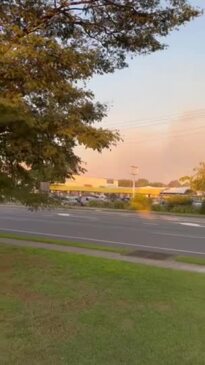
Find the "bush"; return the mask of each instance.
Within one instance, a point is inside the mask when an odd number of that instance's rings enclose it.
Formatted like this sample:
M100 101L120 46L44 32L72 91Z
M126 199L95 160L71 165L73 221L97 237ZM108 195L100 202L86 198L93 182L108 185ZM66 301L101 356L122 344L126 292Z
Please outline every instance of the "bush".
M93 200L89 201L86 205L90 207L105 208L107 203L107 202L96 200Z
M176 213L186 214L190 214L199 213L199 210L196 210L198 209L191 206L187 206L179 205L177 206L175 206L170 209L169 208L169 212Z
M146 196L140 194L136 194L132 201L131 202L131 209L136 210L142 210L140 211L147 210L151 210L151 207L152 203L151 199L146 197Z
M184 206L182 207L192 206L192 198L188 196L183 196L177 195L175 196L171 196L166 198L166 204L168 209L171 209L175 207L176 206Z
M185 214L205 214L205 201L204 203L204 207L199 208L195 206L193 206L192 202L192 198L188 196L173 196L171 197L167 197L164 205L153 205L152 208L153 211L162 212L167 212Z
M205 214L205 202L204 200L200 209L200 214Z
M129 209L129 204L128 202L118 201L108 201L92 200L94 201L90 201L88 204L89 207L103 208L112 209Z
M115 209L129 209L129 202L123 201L114 201L115 202L112 202L114 210Z
M157 205L152 205L152 210L158 212L166 212L167 211L167 207L163 205L159 205L161 204Z

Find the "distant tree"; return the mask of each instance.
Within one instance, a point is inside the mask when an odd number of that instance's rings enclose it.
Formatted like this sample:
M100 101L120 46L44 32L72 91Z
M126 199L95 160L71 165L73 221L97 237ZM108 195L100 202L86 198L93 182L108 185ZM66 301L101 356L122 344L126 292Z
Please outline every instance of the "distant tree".
M174 181L170 181L168 185L168 187L180 187L181 185L179 181L177 180L172 180Z
M194 174L191 179L191 185L192 189L196 191L205 192L205 162L201 162L198 167L194 169Z
M144 187L149 185L149 180L145 179L146 178L141 178L137 180L135 184L136 187Z
M152 183L151 181L150 186L155 187L165 187L166 185L164 183L160 182L154 182Z
M120 180L118 180L118 186L121 187L132 187L132 180L122 179Z
M191 177L189 176L184 176L180 178L179 181L182 186L190 186L191 184Z
M118 180L118 185L121 187L132 187L133 185L133 181L128 179L120 179L122 180ZM142 187L147 186L149 185L149 181L148 180L144 178L142 178L138 179L135 183L135 187Z
M95 74L102 74L126 67L126 54L133 55L151 53L165 48L162 38L175 29L199 15L199 11L195 9L185 0L78 0L74 1L62 0L0 0L0 173L0 198L7 197L25 201L27 195L39 186L40 181L63 181L67 177L82 170L80 158L75 154L75 146L82 145L100 152L105 148L111 148L119 139L118 133L97 127L95 123L101 121L106 114L106 106L95 102L93 93L86 89L86 82Z

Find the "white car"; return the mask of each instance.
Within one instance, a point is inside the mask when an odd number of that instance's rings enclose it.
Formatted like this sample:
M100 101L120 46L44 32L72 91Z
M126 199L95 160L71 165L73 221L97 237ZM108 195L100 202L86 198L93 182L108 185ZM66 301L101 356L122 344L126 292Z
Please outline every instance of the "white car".
M62 204L65 205L78 205L80 204L80 200L78 196L65 196L67 197L63 197L62 200Z
M81 196L80 198L80 202L84 205L88 204L90 201L97 201L100 199L96 196Z
M203 204L203 201L201 200L194 200L193 199L192 206L197 208L201 208Z

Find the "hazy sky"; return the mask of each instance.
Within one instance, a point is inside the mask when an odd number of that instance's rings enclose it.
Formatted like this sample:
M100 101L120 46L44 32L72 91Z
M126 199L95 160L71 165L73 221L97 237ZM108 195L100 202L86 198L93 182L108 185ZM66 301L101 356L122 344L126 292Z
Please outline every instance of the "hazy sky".
M201 161L205 161L205 24L205 16L202 16L173 33L164 41L169 45L168 49L148 56L139 56L129 62L129 68L110 75L95 77L89 85L96 95L96 99L109 105L109 114L103 125L107 127L120 129L124 141L111 151L106 151L101 154L87 150L80 149L80 154L83 160L87 162L87 175L120 178L129 178L130 165L134 164L139 166L140 172L140 177L146 177L152 180L165 181L191 173L192 169ZM205 9L205 0L189 1Z

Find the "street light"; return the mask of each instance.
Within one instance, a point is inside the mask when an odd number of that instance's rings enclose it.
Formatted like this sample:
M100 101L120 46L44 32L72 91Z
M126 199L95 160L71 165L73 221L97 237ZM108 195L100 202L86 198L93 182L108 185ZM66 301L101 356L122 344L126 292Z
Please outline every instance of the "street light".
M138 174L139 170L138 166L132 165L131 168L131 174L133 178L132 193L134 199L135 193L135 187L136 177Z

